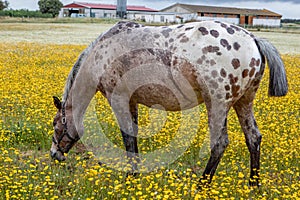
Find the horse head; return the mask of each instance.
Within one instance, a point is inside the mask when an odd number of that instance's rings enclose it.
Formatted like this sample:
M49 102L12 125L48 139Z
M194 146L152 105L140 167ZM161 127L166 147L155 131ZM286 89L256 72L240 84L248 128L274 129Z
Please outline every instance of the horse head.
M63 161L66 159L64 155L64 153L68 153L75 143L80 139L75 126L73 122L72 111L70 110L66 110L65 104L58 99L57 97L53 97L54 101L54 104L58 110L54 118L53 124L54 130L54 134L52 138L52 145L50 151L51 156L53 159L57 159L59 161Z

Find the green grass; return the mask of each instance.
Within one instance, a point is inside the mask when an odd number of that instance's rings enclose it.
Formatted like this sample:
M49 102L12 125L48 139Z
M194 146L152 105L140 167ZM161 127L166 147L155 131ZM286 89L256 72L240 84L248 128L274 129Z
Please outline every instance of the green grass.
M300 199L300 177L299 154L300 150L299 121L300 112L299 91L300 55L289 56L283 55L284 62L286 66L289 83L289 92L286 97L276 98L267 97L268 79L268 69L256 97L254 110L258 125L263 136L261 148L261 188L252 188L248 187L249 167L249 155L239 123L233 110L229 113L228 130L230 143L220 163L213 181L210 187L197 190L199 178L208 160L209 156L207 139L208 135L207 116L204 105L200 106L199 113L184 117L189 123L183 122L180 113L170 113L166 117L160 113L141 106L139 122L142 129L139 140L139 148L142 153L150 153L156 150L162 149L173 140L180 126L184 127L182 136L195 135L186 151L174 161L134 177L126 177L126 166L115 161L111 164L103 161L110 161L110 154L97 156L98 151L104 151L109 144L86 149L79 143L67 156L67 160L60 163L51 159L49 154L52 132L52 120L56 112L52 99L53 95L61 95L67 75L80 52L86 47L78 45L66 45L31 43L0 43L0 50L0 117L0 199L154 199L277 199ZM97 109L98 123L102 125L105 134L116 148L124 149L116 121L110 108L105 99L97 94ZM161 129L153 134L146 128L160 126L161 120L166 120ZM95 122L87 119L86 126L86 136L90 135L89 129ZM158 156L151 163L158 163L164 160L165 156ZM178 148L187 141L178 135ZM195 133L190 129L192 124L197 126ZM126 155L121 153L122 159ZM98 161L104 162L101 166Z

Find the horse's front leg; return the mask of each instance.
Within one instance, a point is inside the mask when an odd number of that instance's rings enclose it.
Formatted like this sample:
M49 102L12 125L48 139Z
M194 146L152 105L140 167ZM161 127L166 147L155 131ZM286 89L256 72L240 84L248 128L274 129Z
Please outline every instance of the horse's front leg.
M123 140L126 150L127 156L132 167L132 173L135 174L136 174L138 170L138 166L137 165L139 161L138 148L137 142L138 128L138 106L136 105L132 106L130 106L130 120L128 120L128 124L127 122L129 128L127 128L124 130L121 129Z
M120 127L120 131L121 131L124 144L126 151L127 156L130 166L131 164L131 170L127 173L129 174L133 174L135 175L138 171L138 166L139 158L137 141L138 129L138 108L137 104L133 104L135 105L129 105L129 109L126 105L114 107L115 114L117 118Z

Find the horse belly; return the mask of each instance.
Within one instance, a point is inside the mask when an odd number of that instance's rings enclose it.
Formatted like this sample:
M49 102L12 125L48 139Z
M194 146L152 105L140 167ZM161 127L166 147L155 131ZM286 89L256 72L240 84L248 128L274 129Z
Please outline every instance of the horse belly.
M145 105L145 106L157 109L169 111L177 111L189 109L194 107L198 105L203 102L200 92L195 90L188 90L184 91L184 95L180 89L174 89L170 88L160 85L150 84L152 85L145 85L141 87L132 95L131 100L134 102Z

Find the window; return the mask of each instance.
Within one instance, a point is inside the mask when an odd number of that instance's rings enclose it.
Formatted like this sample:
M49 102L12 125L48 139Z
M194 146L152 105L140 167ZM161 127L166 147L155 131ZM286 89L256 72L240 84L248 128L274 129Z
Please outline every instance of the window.
M165 21L165 17L163 16L161 16L160 19L161 22L164 22Z

